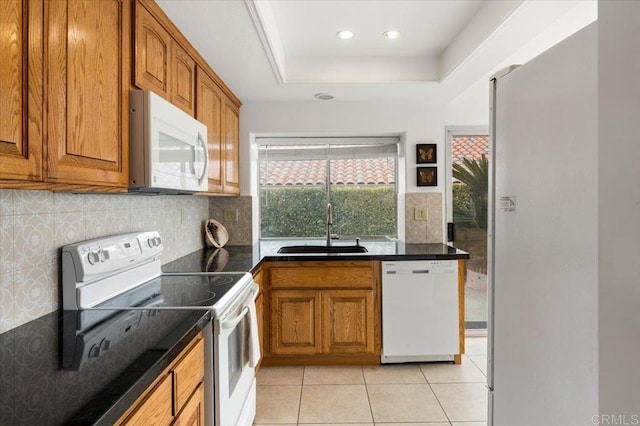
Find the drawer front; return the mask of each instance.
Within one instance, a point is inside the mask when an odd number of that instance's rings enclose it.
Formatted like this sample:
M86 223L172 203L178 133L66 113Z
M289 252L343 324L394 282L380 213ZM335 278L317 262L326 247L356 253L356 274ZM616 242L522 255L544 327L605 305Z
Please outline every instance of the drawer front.
M331 288L372 288L374 284L373 268L368 264L361 267L357 266L343 267L319 267L287 268L271 267L271 287L295 288L301 288L310 287L315 289L324 287Z
M172 382L171 378L172 374L167 374L148 395L132 415L123 422L122 425L132 426L137 425L151 426L169 425L173 419L172 406Z
M179 362L174 369L175 396L176 400L176 412L182 408L198 385L204 379L204 342L201 338Z

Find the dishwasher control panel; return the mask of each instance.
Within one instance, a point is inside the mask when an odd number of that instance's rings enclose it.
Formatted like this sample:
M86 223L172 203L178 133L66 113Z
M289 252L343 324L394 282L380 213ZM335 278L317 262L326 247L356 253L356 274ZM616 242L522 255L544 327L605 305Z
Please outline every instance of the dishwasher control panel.
M431 260L427 261L409 261L387 262L383 262L383 274L388 275L424 274L458 273L457 272L458 265L457 260Z

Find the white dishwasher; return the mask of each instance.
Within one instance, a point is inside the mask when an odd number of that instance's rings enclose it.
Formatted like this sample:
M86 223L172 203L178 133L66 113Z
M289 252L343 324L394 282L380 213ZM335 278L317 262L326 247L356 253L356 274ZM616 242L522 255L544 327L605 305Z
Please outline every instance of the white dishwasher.
M454 355L459 353L459 335L458 260L443 260L421 261L394 261L382 262L382 363L422 362L427 361L454 361Z

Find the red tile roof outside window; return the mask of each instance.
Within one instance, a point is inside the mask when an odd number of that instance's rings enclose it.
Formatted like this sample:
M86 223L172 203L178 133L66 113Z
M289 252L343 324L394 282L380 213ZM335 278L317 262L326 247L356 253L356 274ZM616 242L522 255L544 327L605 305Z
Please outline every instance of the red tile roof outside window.
M488 158L488 136L484 135L476 135L472 136L453 136L452 145L452 164L461 164L463 158L468 158L472 160L479 160L484 155Z
M260 161L260 186L318 186L325 185L325 175L326 165L325 160L294 160L289 161ZM333 159L331 166L331 182L335 185L376 185L395 184L395 163L392 159L380 158L367 159Z

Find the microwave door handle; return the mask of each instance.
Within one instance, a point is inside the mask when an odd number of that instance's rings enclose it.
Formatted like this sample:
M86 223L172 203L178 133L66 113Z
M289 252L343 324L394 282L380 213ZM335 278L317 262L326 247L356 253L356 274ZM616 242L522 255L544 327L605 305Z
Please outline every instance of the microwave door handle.
M203 148L205 155L205 161L201 176L200 176L199 180L199 184L202 184L203 180L207 178L207 172L209 159L208 148L200 133L198 133L198 139L199 143Z

